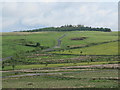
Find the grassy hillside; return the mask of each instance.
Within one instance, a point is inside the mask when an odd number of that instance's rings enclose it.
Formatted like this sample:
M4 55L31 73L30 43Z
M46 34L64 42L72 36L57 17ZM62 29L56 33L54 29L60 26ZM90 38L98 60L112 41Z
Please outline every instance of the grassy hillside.
M34 76L24 77L26 76L22 77L12 78L3 79L3 88L118 88L118 84L117 80L114 80L118 75L118 71L116 70L76 70L78 71L73 71L69 73L64 73L60 72L54 75L55 74L51 75L44 75ZM113 80L110 80L109 81L109 77L110 79L112 76ZM104 79L107 77L108 79ZM12 74L14 73L13 71ZM102 79L99 78L104 78ZM99 71L99 75L98 73Z
M66 54L73 54L87 55L118 55L118 42L109 42L111 43L96 45L92 46L83 48L75 49L65 50L64 52L60 51L62 52L57 51L52 53ZM82 50L82 54L81 53Z
M119 81L118 74L119 64L118 47L118 32L109 32L87 31L70 31L68 32L17 32L3 33L2 36L2 55L4 59L3 58L2 65L2 83L3 83L2 87L5 88L118 88L118 79Z
M3 33L2 36L2 43L3 49L2 54L3 52L3 58L14 55L16 53L21 51L22 52L34 50L37 48L33 47L22 45L23 41L21 40L24 40L24 42L35 44L38 42L39 42L41 46L45 46L49 48L51 48L57 45L57 39L61 37L63 34L67 34L66 35L65 37L61 39L61 43L60 48L63 49L68 49L67 45L68 46L74 48L79 47L83 47L87 45L91 45L90 47L83 48L79 49L72 50L73 54L79 54L79 51L82 50L84 54L88 54L93 55L91 54L99 55L103 54L110 55L108 54L116 55L118 47L117 42L111 42L111 41L119 40L118 39L118 33L116 32L102 32L92 31L94 32L88 31L73 31L69 32L37 32L39 33L33 32L34 33L28 32L19 32ZM86 37L86 39L82 40L70 40L76 38L80 38L82 37ZM102 43L100 42L110 42L112 43L101 44L101 45L98 43ZM91 44L99 44L100 45L94 45L93 47ZM64 53L68 53L66 50Z
M20 51L22 52L34 50L35 48L36 47L32 47L21 45L23 39L27 41L25 42L30 42L34 44L36 44L38 42L43 46L51 47L55 46L56 42L57 44L56 38L58 38L64 33L62 32L58 32L60 33L54 32L45 32L33 33L23 32L25 33L21 32L15 32L11 33L3 33L2 40L3 52L2 50L3 55L3 59L5 57L11 56Z
M90 31L82 32L83 31L79 32L81 31L78 31L74 32L68 32L65 38L62 39L62 47L65 47L69 45L69 46L82 45L80 46L92 43L97 43L109 41L118 40L118 33L116 32L99 32L95 31L91 32ZM71 38L76 38L79 37L77 38L82 37L87 37L87 39L83 40L71 40Z

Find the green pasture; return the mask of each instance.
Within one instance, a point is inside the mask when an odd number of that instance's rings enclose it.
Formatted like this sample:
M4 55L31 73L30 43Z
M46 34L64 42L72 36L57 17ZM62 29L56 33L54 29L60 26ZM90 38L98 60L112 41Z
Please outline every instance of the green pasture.
M25 59L27 60L23 60L29 63L28 64L53 64L68 63L76 63L87 62L91 61L92 62L107 61L119 61L119 57L117 56L112 55L114 56L87 56L77 55L71 54L73 55L54 55L48 56L50 55L44 56L36 56L32 55L35 57L30 57ZM25 63L23 62L22 64L27 64ZM18 58L17 61L18 62L19 62Z
M66 36L62 39L62 45L60 45L64 48L66 48L68 46L79 46L77 45L82 46L87 45L91 43L96 43L105 42L109 41L118 40L118 32L103 32L91 31L93 32L89 31L84 31L86 32L78 31L74 31L70 32L66 32ZM82 40L71 40L71 38L79 38L80 37L88 37L86 39Z
M24 34L26 33L18 35L16 35L13 31L13 35L11 32L10 34L8 33L4 35L4 34L3 32L2 41L2 48L3 48L2 52L3 58L14 55L14 53L16 53L20 51L22 52L22 51L26 52L24 51L30 51L35 49L35 47L33 47L25 46L21 45L21 39L24 39L35 44L38 42L42 45L40 46L46 46L51 48L52 47L56 45L57 41L56 39L60 37L62 34L63 36L63 32L58 32L60 33L56 32L50 32L32 33L28 34L30 33ZM21 33L20 31L19 33Z
M2 87L5 88L117 88L118 86L118 80L102 79L102 80L99 78L104 77L111 78L111 77L115 78L118 77L118 70L115 68L110 69L110 68L105 69L101 68L81 68L75 70L75 68L70 68L71 70L70 71L65 69L66 67L71 66L95 65L114 64L118 64L119 62L118 58L119 59L117 55L118 55L118 32L108 32L88 31L69 31L65 32L14 32L2 33L2 47L0 50L2 49L2 57L5 58L11 56L15 56L10 59L7 59L2 61L3 65L2 68L3 72L3 76L22 75L32 73L60 73L58 74L51 75L37 76L11 77L3 78L2 80L3 84ZM49 52L44 51L45 49L41 50L40 47L35 47L36 43L40 43L40 46L43 46L48 48L49 49L53 49L57 51L47 51ZM61 44L59 48L53 48L58 44L57 39L64 35L67 35L61 39ZM76 38L80 38L82 37L86 37L86 39L82 40L70 40ZM23 43L29 43L34 45L32 46L27 45ZM41 70L47 70L47 72L41 72ZM96 56L98 55L109 55L107 56ZM59 71L61 67L63 71ZM87 47L83 47L87 45L89 46ZM91 55L96 55L94 56L89 56ZM31 71L32 72L27 72L27 71ZM108 42L106 43L103 42ZM74 47L79 47L77 48ZM25 70L26 72L23 71Z
M99 62L93 62L87 61L89 62L75 63L67 63L53 64L48 64L46 67L46 64L40 64L26 65L16 65L15 68L16 70L25 69L33 69L46 68L50 68L61 67L70 66L74 66L87 65L93 65L106 64L114 64L120 62L118 61L105 61L101 62L103 61ZM3 70L13 70L12 66L5 66Z
M56 51L51 53L67 54L74 54L87 55L118 55L118 42L111 42L109 43L108 43L97 45L92 46L83 48L73 49L66 50L62 51ZM81 52L82 50L82 54Z
M57 39L61 37L62 35L66 34L66 36L65 37L61 39L61 44L60 48L67 49L68 49L67 46L74 47L79 46L83 46L88 45L92 43L110 42L111 41L118 40L118 32L106 32L88 31L73 31L69 32L35 32L31 33L27 32L16 32L2 33L2 56L3 58L11 56L20 51L22 52L35 50L37 48L28 46L21 45L22 41L21 40L23 39L27 41L25 42L30 42L34 44L37 44L35 43L39 42L41 46L45 46L49 48L51 48L57 45ZM89 55L95 54L93 55L100 54L107 54L113 55L117 54L117 43L108 43L110 44L98 45L94 46L90 46L87 50L87 48L82 48L84 54L91 54ZM86 39L82 40L70 40L73 38L79 38L82 37L87 37ZM73 54L79 54L79 49L77 50L73 50ZM64 53L68 53L66 50Z
M88 78L92 77L90 78L95 77L118 77L118 70L116 69L112 70L114 69L105 69L107 70L101 69L102 70L98 69L99 70L92 69L94 70L84 71L79 70L74 73L70 74L72 73L68 74L64 74L63 76L65 77L69 76L67 77L71 76L77 78Z
M106 77L110 78L110 75L113 79L114 78L118 77L118 71L116 70L104 70L104 68L101 72L101 70L85 71L87 70L84 71L80 71L82 70L72 73L73 72L69 73L59 74L59 73L55 75L51 75L37 76L27 76L21 77L9 78L5 78L2 80L3 84L2 83L4 89L5 88L118 88L118 80L100 79L98 79L102 77L102 78Z

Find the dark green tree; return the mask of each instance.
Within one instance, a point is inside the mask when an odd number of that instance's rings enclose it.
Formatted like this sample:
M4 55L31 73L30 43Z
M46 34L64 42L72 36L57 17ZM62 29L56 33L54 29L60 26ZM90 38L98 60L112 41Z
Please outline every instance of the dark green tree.
M80 55L81 54L84 52L80 51Z
M13 71L15 68L16 62L15 58L11 58L11 63Z
M38 41L36 44L36 47L39 47L40 45L40 43Z

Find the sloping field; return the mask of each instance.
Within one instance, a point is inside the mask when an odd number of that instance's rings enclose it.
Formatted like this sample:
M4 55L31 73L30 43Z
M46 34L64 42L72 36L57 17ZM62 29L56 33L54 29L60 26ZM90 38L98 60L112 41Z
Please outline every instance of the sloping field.
M34 44L36 44L38 41L41 45L42 46L52 47L54 46L58 43L57 42L56 38L58 38L64 33L60 32L61 33L53 32L46 32L34 33L34 32L29 34L29 33L20 32L18 33L17 31L17 34L13 33L8 33L4 35L4 34L3 32L2 41L2 47L3 45L2 49L3 48L2 52L3 54L3 58L6 57L10 56L20 51L22 52L26 51L30 51L36 49L35 47L32 47L21 45L23 39L24 40L27 42L30 42ZM18 35L19 34L21 35Z
M69 49L68 46L73 48L75 47L79 47L91 44L94 44L104 42L109 42L113 41L118 40L118 32L106 32L88 31L74 31L70 32L16 32L2 33L2 48L3 58L11 56L18 52L22 52L31 51L36 49L36 47L33 47L22 45L23 41L29 43L31 43L35 45L37 42L40 43L41 46L44 46L48 48L52 48L56 46L58 43L58 39L65 34L65 37L61 39L60 47L58 48L65 49ZM98 55L105 54L116 55L117 53L117 43L110 43L108 44L99 45L93 46L88 47L90 48L78 49L72 50L73 54L79 54L80 50L84 51L83 52L83 54L88 54L93 55L91 54ZM84 38L83 37L86 39L82 40L76 40L76 38L82 38L80 37ZM65 52L61 52L64 53L68 53L66 50Z
M94 69L92 70L81 70L66 72L62 72L46 73L47 74L43 73L37 73L40 74L35 76L33 73L34 76L30 76L16 77L4 78L3 81L3 88L118 88L118 71L116 70L111 70L113 69L107 70ZM14 74L13 71L12 74ZM28 75L30 75L29 72Z
M118 42L111 42L109 43L108 43L97 45L92 46L83 48L74 49L66 50L63 52L62 51L58 52L58 51L52 53L66 54L74 54L87 55L118 55ZM81 52L82 50L82 54Z
M118 71L119 67L118 62L119 64L118 49L118 32L102 32L84 31L86 32L78 31L74 31L70 32L39 32L35 33L35 32L31 33L27 32L27 33L22 32L7 33L3 33L2 38L2 43L3 49L2 53L3 55L2 68L3 76L2 75L3 88L90 88L118 88L118 79L119 81L118 75ZM40 48L42 47L48 47L46 48ZM36 45L39 44L38 46ZM105 55L107 56L102 56ZM10 57L9 59L7 58Z
M67 32L66 38L65 36L62 40L62 45L61 46L65 48L65 47L69 46L82 45L80 46L85 45L92 43L96 43L105 42L109 41L118 40L118 32L103 32L91 31L93 32L89 31L84 31L86 32L79 31L75 31L77 32ZM88 37L86 39L82 40L70 40L73 38L80 38L81 37Z
M4 33L0 33L2 36L6 36L11 35L9 36L14 35L23 35L34 34L43 33L47 33L45 32L2 32Z

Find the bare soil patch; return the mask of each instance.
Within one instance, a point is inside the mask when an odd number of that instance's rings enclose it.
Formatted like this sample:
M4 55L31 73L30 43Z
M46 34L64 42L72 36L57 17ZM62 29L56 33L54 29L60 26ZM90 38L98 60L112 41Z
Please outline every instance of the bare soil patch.
M75 38L71 38L71 40L83 40L89 38L87 37L79 37Z

